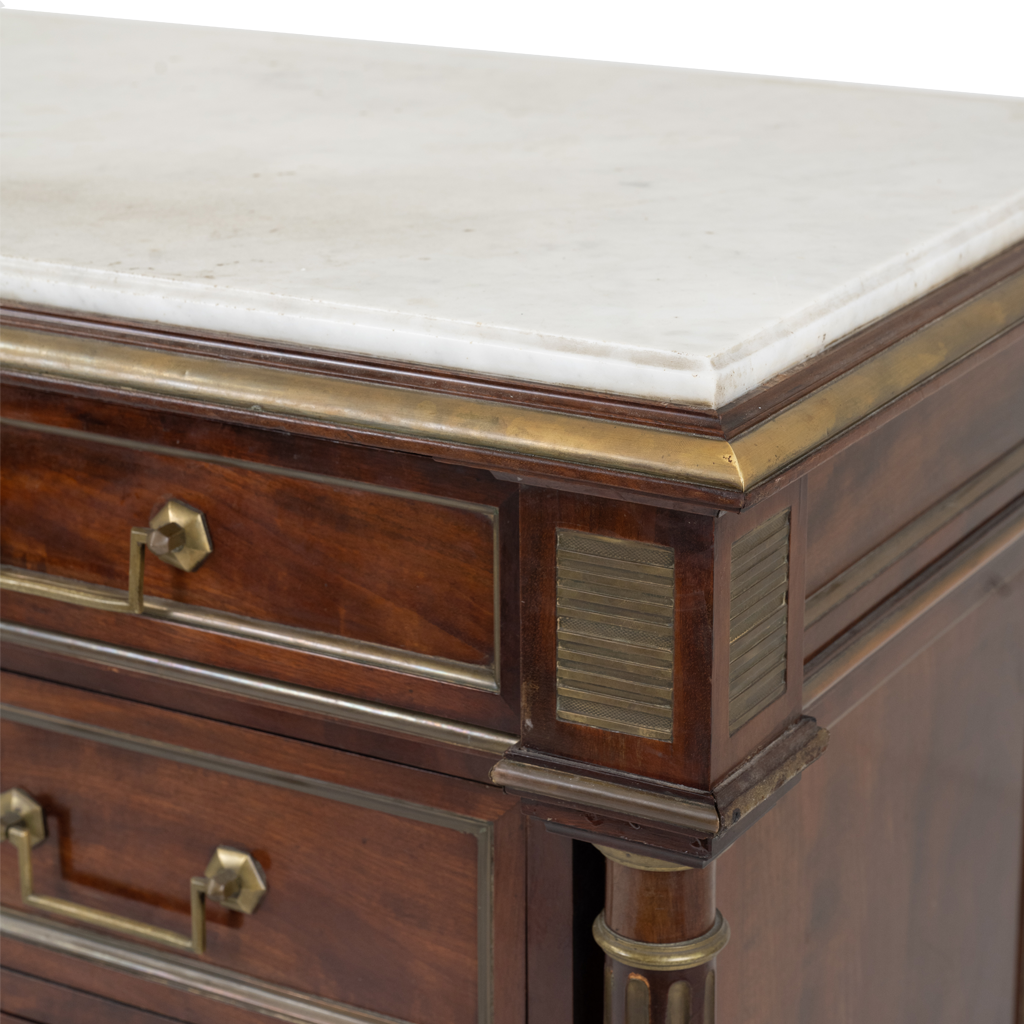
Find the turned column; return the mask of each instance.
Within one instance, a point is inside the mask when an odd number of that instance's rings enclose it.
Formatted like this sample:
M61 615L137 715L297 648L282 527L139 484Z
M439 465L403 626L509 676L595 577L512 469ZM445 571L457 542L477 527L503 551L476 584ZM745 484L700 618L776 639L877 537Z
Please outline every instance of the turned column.
M605 908L594 923L594 937L606 954L604 1024L714 1024L715 958L728 941L728 926L715 907L715 864L697 869L598 845L606 860L606 887Z

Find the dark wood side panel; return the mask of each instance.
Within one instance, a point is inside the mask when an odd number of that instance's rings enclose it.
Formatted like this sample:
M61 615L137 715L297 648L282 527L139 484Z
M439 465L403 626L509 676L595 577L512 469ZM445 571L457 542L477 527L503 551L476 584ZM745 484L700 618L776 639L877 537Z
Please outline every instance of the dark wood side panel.
M798 1024L927 1021L937 1024L1010 1024L1015 1012L1024 783L1024 657L1020 636L1024 596L1019 580L1000 589L835 724L828 752L787 796L719 861L718 904L732 926L732 942L719 957L720 1024Z
M808 508L807 595L812 593L1024 438L1024 344L1015 344L987 360L812 471L808 478Z
M187 930L187 882L220 843L250 850L266 870L270 892L251 919L211 908L208 959L214 964L333 1000L423 1024L477 1021L482 958L480 904L491 900L496 1022L521 1021L524 862L522 820L515 801L494 789L67 688L7 674L3 697L8 704L257 766L346 787L332 790L295 788L185 760L8 720L2 725L5 786L18 785L36 796L48 811L50 838L33 853L39 891L181 931ZM3 849L3 903L20 906L13 849ZM494 879L490 878L481 843L493 843Z

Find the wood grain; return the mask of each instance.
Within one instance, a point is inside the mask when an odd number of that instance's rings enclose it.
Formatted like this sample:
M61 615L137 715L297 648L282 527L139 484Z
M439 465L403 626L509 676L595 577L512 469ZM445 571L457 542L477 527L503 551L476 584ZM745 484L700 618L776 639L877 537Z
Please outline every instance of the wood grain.
M204 511L214 544L213 555L194 573L181 572L151 557L146 559L145 584L147 595L477 665L493 661L495 627L493 518L485 513L373 491L261 472L238 463L231 465L100 443L83 437L55 435L9 426L3 432L3 526L0 553L4 563L79 581L125 589L128 576L128 536L133 526L145 526L164 502L174 497Z
M834 726L829 751L788 795L719 861L718 904L731 926L733 939L719 958L720 1024L797 1024L925 1021L947 1024L1008 1022L1014 1013L1024 785L1024 693L1021 689L1020 590L1013 596L996 594L920 653Z
M808 506L807 593L811 593L1024 438L1024 404L1020 400L1024 382L1024 343L1011 347L924 400L855 445L848 448L808 475Z
M122 1003L99 997L42 979L7 969L0 969L0 981L2 985L2 1004L5 1010L18 1015L18 1019L31 1021L37 1024L161 1024L173 1024L173 1018L139 1009Z
M478 877L478 840L430 811L436 805L494 823L506 818L495 839L496 1004L504 1007L496 1020L520 1021L522 983L522 823L514 801L493 790L225 726L9 675L5 680L5 701L73 719L204 750L300 775L347 777L344 785L416 803L419 817L373 808L239 778L204 767L6 721L3 726L5 779L37 796L47 810L51 839L33 853L40 891L181 931L187 928L187 878L201 870L215 845L223 843L252 851L267 872L269 891L257 914L248 919L216 907L210 910L209 959L213 963L344 1003L426 1023L477 1020L478 962L478 899L489 879ZM4 845L3 902L19 905L12 849Z

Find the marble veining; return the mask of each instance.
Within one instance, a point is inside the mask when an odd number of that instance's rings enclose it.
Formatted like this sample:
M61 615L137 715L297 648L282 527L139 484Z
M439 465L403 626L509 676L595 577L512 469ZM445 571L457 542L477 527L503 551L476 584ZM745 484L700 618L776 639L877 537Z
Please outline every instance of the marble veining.
M688 404L720 406L1024 237L1024 101L656 68L4 11L2 294L8 300L267 339L278 343Z

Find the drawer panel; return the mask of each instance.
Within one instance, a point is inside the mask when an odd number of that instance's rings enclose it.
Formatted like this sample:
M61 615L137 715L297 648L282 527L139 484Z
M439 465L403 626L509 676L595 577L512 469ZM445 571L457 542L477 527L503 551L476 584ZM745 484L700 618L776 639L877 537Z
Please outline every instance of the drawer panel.
M3 768L5 789L16 786L35 796L46 812L48 838L32 852L36 891L184 934L189 931L189 877L201 873L215 847L225 845L251 852L265 872L269 891L251 917L209 903L207 956L197 959L172 951L160 952L172 976L184 960L262 983L266 991L282 986L296 995L421 1024L517 1020L517 1001L501 984L521 986L522 825L516 802L497 790L330 750L7 674L4 679ZM4 842L2 894L4 906L21 911L15 850ZM98 939L116 959L126 940L74 924L94 945ZM159 948L129 939L129 943L150 956Z
M492 665L495 648L495 537L497 508L338 478L192 453L180 455L165 447L8 425L3 434L4 478L2 556L4 564L122 590L128 578L129 533L133 526L143 526L172 497L200 509L206 515L214 551L195 572L182 572L150 556L144 572L147 596L482 667Z
M518 726L518 488L480 471L440 464L420 456L376 450L78 396L8 385L4 389L1 558L6 621L305 687L441 716L446 719L508 731ZM129 531L148 525L155 511L172 498L204 512L214 550L194 572L181 572L147 553L144 570L144 615L128 613Z

